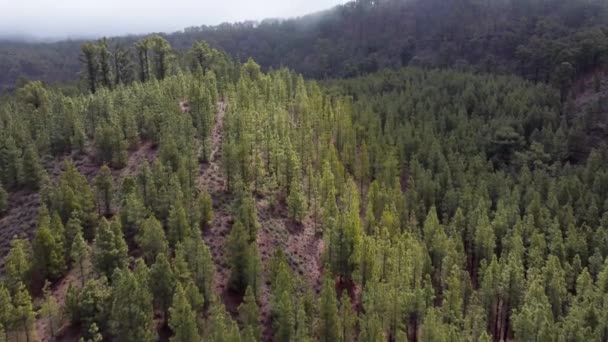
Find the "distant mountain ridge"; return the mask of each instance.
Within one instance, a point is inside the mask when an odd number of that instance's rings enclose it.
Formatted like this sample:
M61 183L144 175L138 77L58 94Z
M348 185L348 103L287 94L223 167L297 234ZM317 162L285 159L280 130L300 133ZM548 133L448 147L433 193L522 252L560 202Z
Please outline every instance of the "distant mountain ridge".
M264 69L286 66L313 78L348 77L369 73L383 68L410 65L426 67L452 67L462 70L497 73L515 73L535 81L552 82L558 86L579 74L605 64L608 57L608 5L603 0L548 0L544 1L524 0L498 1L456 0L359 0L324 11L292 19L273 19L187 28L182 31L163 35L178 52L189 47L197 40L204 40L242 61L252 56ZM0 91L14 89L20 79L38 79L51 83L77 80L82 66L79 62L80 46L84 41L74 40L52 43L30 43L0 42ZM127 36L110 39L110 43L132 44L139 36Z

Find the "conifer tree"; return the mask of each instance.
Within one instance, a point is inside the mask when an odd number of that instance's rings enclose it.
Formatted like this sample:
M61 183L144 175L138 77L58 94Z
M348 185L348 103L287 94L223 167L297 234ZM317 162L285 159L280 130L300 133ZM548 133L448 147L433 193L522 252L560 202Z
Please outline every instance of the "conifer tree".
M111 208L114 188L112 176L111 171L107 165L103 165L100 169L95 179L95 185L97 194L98 204L99 209L102 214L108 216L111 212Z
M112 88L111 63L110 64L111 54L108 48L108 44L106 38L102 38L97 42L97 46L99 57L99 67L100 75L99 80L102 86L108 88Z
M56 299L50 288L50 284L47 280L43 288L43 302L40 310L42 315L46 321L48 326L51 337L54 337L59 327L60 321L60 309Z
M32 302L32 299L26 287L23 283L18 283L16 292L13 297L14 313L14 322L16 330L22 332L25 337L27 342L33 341L34 339L32 331L35 319L35 315Z
M242 291L246 288L247 282L248 253L249 247L248 238L248 234L244 226L238 219L233 225L227 240L227 246L229 261L231 268L229 281L231 288L237 291Z
M287 200L289 212L290 217L296 222L301 223L304 218L306 214L306 200L302 191L300 181L296 179L294 179L291 184L289 190L289 194Z
M248 331L253 339L252 341L259 341L261 337L261 326L259 320L259 311L257 302L254 293L251 286L248 286L245 292L243 303L239 307L239 314L242 325L244 331Z
M209 316L205 330L206 334L206 340L214 342L226 341L229 342L241 342L240 335L237 325L230 317L225 310L224 306L218 298L212 299L212 302L209 311Z
M355 340L355 327L357 319L356 315L353 310L350 298L347 291L343 291L340 302L338 316L339 336L339 341L345 341L343 342L351 341Z
M30 279L30 273L32 269L32 248L28 241L24 239L14 238L11 242L11 248L4 261L5 283L10 291L13 293L17 291L19 283L28 283Z
M173 333L173 337L171 337L171 341L180 342L197 342L201 341L197 328L195 311L193 311L191 307L185 292L181 285L178 283L172 300L173 304L169 311L170 316L169 321L169 325Z
M11 189L19 185L20 183L22 171L22 163L21 152L15 140L11 135L2 141L0 139L0 159L2 167L1 169L2 173L0 174L2 183L6 189Z
M85 266L85 262L88 258L90 253L89 248L84 239L81 232L78 232L72 243L71 247L70 254L71 259L78 268L80 275L81 283L83 287L86 281Z
M86 339L82 336L79 340L79 342L101 342L103 341L103 337L99 331L99 329L96 323L92 323L87 330L87 335L90 336Z
M81 62L85 63L85 67L87 71L87 75L89 87L90 92L94 94L96 92L98 85L98 81L97 81L99 70L99 63L97 53L97 45L93 43L86 43L81 46Z
M236 219L240 221L244 228L247 233L247 237L249 242L255 241L257 238L257 232L259 228L259 223L257 217L257 212L254 200L250 191L241 187L237 196L237 200L235 204L236 210Z
M45 279L57 279L62 275L66 268L65 255L65 251L62 243L63 239L63 231L55 232L51 229L51 221L47 210L43 206L39 219L39 226L32 245L34 261L33 267L37 275L41 276L42 282ZM61 220L57 223L61 226Z
M186 240L183 244L183 249L191 277L195 283L203 298L205 305L211 302L212 296L212 287L214 276L215 268L209 247L206 244L202 238L199 236ZM197 310L199 308L193 307Z
M126 266L128 249L118 220L113 220L111 224L103 217L98 227L96 236L93 245L93 252L92 257L94 266L97 271L109 277L113 273L116 268L122 269Z
M0 307L4 309L0 311L0 330L4 332L4 337L5 341L8 341L9 331L12 327L14 323L15 317L14 308L10 292L4 285L5 284L0 283Z
M156 256L156 262L150 267L150 279L151 277L150 287L151 293L157 308L160 309L163 314L163 319L167 320L169 309L171 305L175 288L177 283L169 262L165 254L161 253Z
M254 241L247 246L246 257L246 263L247 261L245 272L246 282L246 286L251 287L256 297L259 295L262 284L262 280L261 278L263 271L263 267L261 258L256 241Z
M150 216L141 223L138 234L135 239L142 252L144 260L150 265L155 260L157 255L162 254L166 254L168 251L168 242L163 228L160 222L154 216Z
M34 147L30 145L25 148L24 151L22 165L22 184L32 189L38 189L43 177L44 172L45 172L41 164L39 155Z
M187 236L191 233L191 228L189 224L185 210L181 204L177 204L176 206L173 206L169 214L168 223L168 239L170 246L174 246L178 243L184 241Z
M154 329L152 297L148 288L146 279L142 279L134 272L124 269L117 269L113 276L112 287L112 301L110 315L110 327L113 335L121 341L153 341L156 337L156 333Z
M326 275L324 280L319 303L319 317L318 336L320 341L338 341L340 331L338 313L338 309L335 290L335 284L331 277Z

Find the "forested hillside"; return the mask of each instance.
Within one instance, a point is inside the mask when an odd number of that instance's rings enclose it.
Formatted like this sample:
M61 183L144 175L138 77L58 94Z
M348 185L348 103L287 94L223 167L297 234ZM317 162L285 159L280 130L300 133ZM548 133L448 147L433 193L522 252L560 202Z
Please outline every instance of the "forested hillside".
M167 40L156 35L137 41L135 58L113 58L104 40L81 46L88 94L74 94L36 82L28 82L0 104L0 248L3 264L0 291L0 325L7 340L120 341L368 341L604 341L608 339L608 176L605 146L581 148L579 139L585 127L577 111L564 104L559 89L513 76L477 75L454 70L432 71L412 67L374 73L363 77L317 83L284 68L266 73L252 59L242 64L200 42L187 51L174 51ZM604 101L590 95L592 103Z
M606 64L608 53L608 4L602 0L493 0L489 1L465 0L357 0L330 10L298 18L285 20L270 20L213 26L190 27L181 32L162 35L178 50L189 49L196 40L204 40L244 63L251 56L265 69L288 67L309 77L349 77L369 73L388 67L412 66L427 67L452 67L463 70L497 73L514 73L535 81L549 83L566 90L573 80ZM50 82L79 80L79 51L82 41L67 41L48 44L0 42L0 91L13 89L20 78ZM109 47L112 52L118 52L142 37L117 37L109 40ZM135 56L136 50L131 48L126 52Z

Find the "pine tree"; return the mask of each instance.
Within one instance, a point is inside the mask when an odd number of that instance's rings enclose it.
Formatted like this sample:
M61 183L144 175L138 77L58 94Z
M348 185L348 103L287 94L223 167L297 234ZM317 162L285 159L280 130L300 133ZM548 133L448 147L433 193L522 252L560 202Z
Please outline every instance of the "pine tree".
M339 341L345 341L343 342L351 341L355 340L355 328L357 317L353 310L350 298L346 290L342 294L338 315L339 337Z
M514 335L517 340L527 341L531 340L544 341L556 340L555 334L557 331L555 328L551 306L544 290L540 279L535 278L530 280L526 294L521 309L514 313L513 318L513 327Z
M240 342L241 340L239 331L237 325L230 317L225 310L224 306L219 298L212 299L212 302L209 311L209 317L207 321L205 340L215 342L225 341L228 342Z
M50 288L50 284L47 280L43 288L43 302L40 310L42 315L47 322L47 326L49 327L50 336L54 337L59 327L60 321L60 309L56 299Z
M199 235L198 237L194 237L185 241L183 245L183 250L191 276L204 299L205 306L212 300L212 286L215 272L215 268L210 249ZM197 307L192 307L197 310Z
M242 322L243 330L247 331L249 329L254 341L260 341L261 335L261 325L259 321L259 311L255 296L251 286L248 286L246 290L243 302L238 309L241 322Z
M81 283L83 287L87 279L85 272L85 262L89 257L90 252L89 247L86 243L80 231L76 236L71 246L70 255L72 261L77 265L80 275Z
M93 43L86 43L81 46L81 56L80 61L84 63L87 71L88 80L89 88L90 92L94 94L98 87L98 83L99 63L97 53L97 45Z
M4 261L5 283L9 290L13 293L17 290L20 283L29 283L31 270L32 270L32 254L33 256L32 248L28 241L24 239L14 238L11 242L11 248Z
M145 279L140 279L135 272L123 269L117 269L113 276L112 287L112 300L109 323L112 332L115 337L121 341L133 342L144 341L152 341L157 337L154 328L152 298Z
M302 191L300 181L296 179L294 179L291 184L287 201L289 212L289 216L296 222L301 223L304 218L306 214L306 200Z
M335 289L335 285L333 279L329 276L325 276L319 302L319 316L318 337L320 341L338 341L340 332L337 303Z
M119 221L113 220L111 224L103 217L98 227L96 236L93 245L93 265L97 271L109 277L113 273L116 268L122 269L126 266L128 249L121 230Z
M27 342L33 341L32 332L35 319L35 315L32 302L32 299L26 287L23 283L19 283L13 298L14 310L14 320L16 329L22 331L26 338Z
M173 304L169 311L170 316L169 321L169 325L173 333L173 337L171 337L171 341L178 342L197 342L202 341L197 329L195 310L194 312L191 307L185 292L181 285L178 283L172 300Z
M251 287L256 297L259 295L262 284L262 280L261 278L263 271L263 267L261 258L256 241L250 243L246 251L246 267L245 272L246 286Z
M24 150L22 165L22 184L32 189L38 189L43 177L44 171L38 154L36 150L33 146L27 146Z
M139 195L134 191L126 194L122 200L120 212L120 221L126 234L130 236L138 232L138 229L141 225L143 220L147 217L148 213ZM126 186L126 184L131 182L126 180L130 178L125 178L123 181L123 186Z
M203 313L206 303L204 297L199 293L201 292L194 282L191 280L187 282L185 290L186 295L190 304L192 308L198 315Z
M99 331L99 329L96 323L92 323L87 330L87 335L90 336L86 339L85 340L82 336L79 340L79 342L101 342L103 341L103 337Z
M248 251L249 247L248 239L249 237L244 225L243 225L239 219L233 225L227 240L227 248L230 267L230 276L229 283L231 288L237 291L242 291L246 288L247 282Z
M255 241L257 238L257 232L260 226L257 217L257 213L256 209L255 202L251 193L247 189L241 188L237 195L237 200L235 204L236 210L235 217L236 215L236 220L239 220L247 233L248 241L251 242Z
M150 267L150 276L151 280L150 287L151 293L157 308L161 310L164 319L167 320L169 308L171 307L171 302L176 284L177 283L169 262L165 254L159 253L156 258L156 262Z
M65 252L62 244L56 238L63 238L63 232L57 234L51 230L51 224L49 214L44 206L39 218L39 226L32 245L34 261L33 267L37 274L41 277L42 281L45 279L57 279L62 275L66 267L66 263L64 258Z
M81 324L84 326L89 326L96 322L101 331L106 331L108 324L110 308L111 308L111 290L107 283L107 278L103 277L99 279L89 279L80 290L70 284L66 293L65 308L72 324Z
M135 239L142 252L143 256L147 263L151 264L159 254L166 254L168 251L168 242L163 228L160 222L154 216L150 216L141 223L138 234Z
M191 228L188 221L186 213L182 205L178 204L179 205L173 206L169 214L168 223L168 239L170 246L174 247L178 242L183 242L186 238L191 232Z
M110 168L104 164L100 169L95 179L95 185L97 194L98 204L100 211L103 209L103 215L108 215L111 213L111 209L113 194L114 189L113 180Z
M73 261L70 254L71 252L71 248L77 235L81 234L84 242L84 233L81 221L76 215L72 215L65 225L64 230L64 242L66 249L66 260L70 260Z
M346 193L348 194L344 200L345 208L343 212L339 214L335 227L332 231L328 232L329 240L329 247L326 252L333 272L340 277L341 280L347 282L352 280L353 275L359 265L360 259L360 249L363 233L360 222L358 192L354 183L351 178Z
M4 308L0 312L0 328L4 333L4 337L5 341L8 341L9 331L12 327L16 318L14 310L15 310L9 290L3 285L5 284L0 283L0 308Z

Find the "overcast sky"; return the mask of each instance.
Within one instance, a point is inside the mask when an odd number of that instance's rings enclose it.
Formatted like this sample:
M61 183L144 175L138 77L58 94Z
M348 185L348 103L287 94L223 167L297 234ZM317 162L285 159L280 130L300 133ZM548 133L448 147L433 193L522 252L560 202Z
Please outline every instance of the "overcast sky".
M212 25L221 23L269 18L298 16L332 7L346 1L342 0L0 0L0 36L13 35L24 35L42 38L52 38L108 36L132 33L136 34L152 32L173 32L189 26Z

